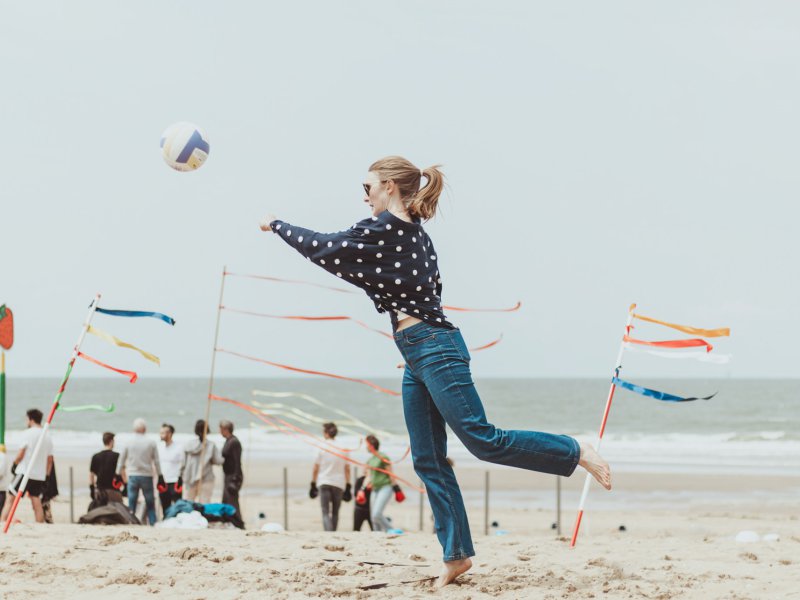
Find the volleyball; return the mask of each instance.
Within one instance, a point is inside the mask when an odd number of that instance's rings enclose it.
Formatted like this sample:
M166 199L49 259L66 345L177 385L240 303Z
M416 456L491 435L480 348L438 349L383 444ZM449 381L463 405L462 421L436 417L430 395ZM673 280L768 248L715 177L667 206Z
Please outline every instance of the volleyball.
M202 167L210 151L210 146L205 132L194 124L186 122L178 122L168 127L161 136L160 144L164 161L173 169L180 171L192 171Z

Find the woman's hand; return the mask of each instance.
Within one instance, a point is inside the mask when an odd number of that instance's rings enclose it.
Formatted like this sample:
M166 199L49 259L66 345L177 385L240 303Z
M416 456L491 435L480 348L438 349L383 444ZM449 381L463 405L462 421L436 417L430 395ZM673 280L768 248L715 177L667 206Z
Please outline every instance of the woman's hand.
M278 218L272 213L268 214L260 221L259 226L262 231L266 232L271 230L270 223Z

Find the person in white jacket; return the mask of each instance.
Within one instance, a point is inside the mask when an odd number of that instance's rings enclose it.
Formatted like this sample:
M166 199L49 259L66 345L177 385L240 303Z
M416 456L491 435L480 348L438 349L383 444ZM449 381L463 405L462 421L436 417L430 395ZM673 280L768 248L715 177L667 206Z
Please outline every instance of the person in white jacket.
M199 502L205 504L210 502L215 480L213 469L213 465L220 465L224 464L224 459L218 447L210 440L205 440L205 449L203 449L204 441L208 432L208 428L205 420L197 420L195 427L195 433L199 439L187 443L184 449L184 457L180 476L183 482L183 499Z

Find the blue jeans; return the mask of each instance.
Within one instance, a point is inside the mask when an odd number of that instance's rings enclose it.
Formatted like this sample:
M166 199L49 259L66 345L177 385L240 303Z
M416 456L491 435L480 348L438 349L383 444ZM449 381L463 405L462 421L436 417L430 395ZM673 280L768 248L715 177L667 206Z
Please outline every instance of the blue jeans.
M447 461L446 425L448 425L468 450L479 459L494 463L563 476L570 476L576 468L580 455L579 444L570 436L519 430L502 430L489 423L479 396L474 386L469 367L470 356L459 329L451 330L419 323L394 334L395 342L406 362L402 388L405 419L409 433L412 457L415 471L425 485L434 517L436 533L444 551L444 561L464 559L474 554L466 512L454 471Z
M150 525L154 525L156 521L155 502L154 495L153 480L152 476L132 476L128 477L127 487L128 495L128 503L130 511L135 515L139 492L140 489L144 496L146 505L147 515Z
M374 531L380 531L385 532L392 528L391 524L384 515L383 512L393 493L393 489L391 485L386 485L376 490L373 489L371 497L371 520Z

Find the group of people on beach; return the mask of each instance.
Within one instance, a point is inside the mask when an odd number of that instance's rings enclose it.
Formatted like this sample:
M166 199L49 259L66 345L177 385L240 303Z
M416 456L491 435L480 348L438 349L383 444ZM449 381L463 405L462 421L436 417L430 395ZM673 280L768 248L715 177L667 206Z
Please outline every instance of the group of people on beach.
M351 470L349 462L344 455L334 450L320 449L313 465L309 494L311 500L319 497L324 531L336 531L338 527L339 514L342 501L349 502L355 493L354 522L353 531L360 531L365 521L373 531L388 532L392 527L391 519L384 515L384 511L393 494L397 502L402 502L405 496L395 478L392 468L392 463L387 456L379 451L380 441L373 435L368 435L365 439L371 456L366 464L368 468L363 474L355 479L355 487L351 482ZM338 434L338 429L334 422L323 423L323 436L326 441L333 442Z
M181 499L204 504L210 503L215 484L214 465L221 465L224 476L221 502L235 508L231 522L237 527L244 528L239 502L239 492L243 484L242 445L234 433L234 424L228 420L219 421L219 430L225 442L221 450L207 437L208 427L203 419L195 423L195 438L182 446L174 441L175 427L167 423L162 424L158 443L146 435L147 427L145 420L137 417L133 423L133 434L119 453L115 451L115 433L105 432L102 437L103 449L91 457L88 478L91 500L90 509L125 500L131 513L136 514L140 493L144 498L146 518L151 526L157 522L155 492L158 492L163 518L171 505ZM55 476L52 439L42 428L42 412L31 408L26 414L28 427L23 435L22 443L10 467L12 479L4 496L1 520L5 521L15 497L20 492L30 498L36 521L44 523L47 517L42 498L48 499L47 490ZM30 459L41 436L45 436L40 451L33 464ZM22 489L22 483L27 472L30 476Z

